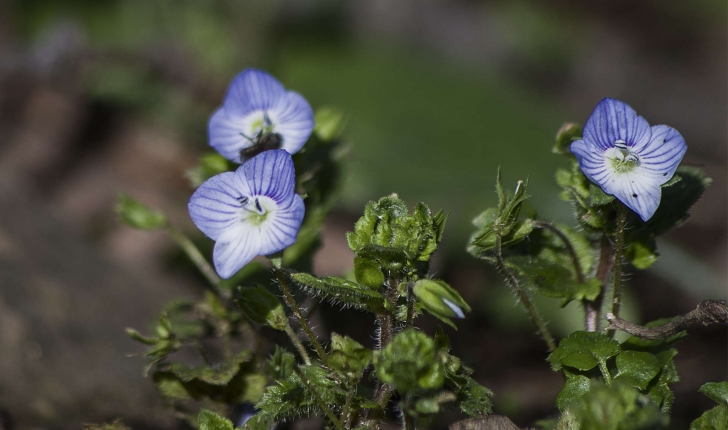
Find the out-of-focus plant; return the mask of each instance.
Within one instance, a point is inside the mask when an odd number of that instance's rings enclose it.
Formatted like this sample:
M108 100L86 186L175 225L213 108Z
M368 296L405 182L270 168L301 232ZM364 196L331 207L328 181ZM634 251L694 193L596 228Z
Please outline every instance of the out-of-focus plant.
M442 239L447 216L420 203L412 210L395 194L370 202L346 239L354 255L352 277L318 276L311 274L312 257L318 247L322 225L339 195L344 151L340 137L344 115L328 107L314 113L306 101L263 71L247 70L233 80L223 105L210 119L210 144L222 154L207 154L187 176L195 189L188 208L195 225L215 243L211 264L191 240L161 214L128 197L119 197L120 217L134 228L167 230L208 280L209 289L200 301L171 302L150 337L129 328L130 337L148 346L146 370L177 414L202 430L269 429L278 423L311 416L321 416L326 429L380 428L383 422L395 420L406 430L429 421L447 407L474 418L454 424L452 428L510 428L508 418L491 415L491 391L474 380L470 369L450 351L450 341L440 328L430 335L417 328L415 320L426 312L452 327L472 309L454 288L430 274L430 262ZM533 321L546 345L552 370L564 373L565 384L555 400L560 416L540 423L545 429L664 429L674 397L669 385L677 381L675 344L692 324L728 321L724 303L704 301L692 314L642 327L619 318L625 268L646 269L658 258L654 238L681 223L710 182L698 168L678 167L687 146L678 132L666 126L651 126L624 103L605 98L583 128L569 123L560 130L554 151L568 157L571 167L556 172L563 198L574 205L578 226L573 228L541 221L527 204L527 182L520 181L510 194L497 174L498 205L478 215L468 249L471 254L496 266ZM310 323L314 305L322 300L372 316L376 322L373 349L334 331L327 345L320 340ZM560 341L553 337L533 301L532 294L580 302L585 310L584 331L576 331ZM693 423L695 429L727 428L725 383L707 384L701 390L720 404ZM616 329L633 335L621 344L612 338ZM196 364L178 353L189 349L199 358ZM605 305L609 326L600 330Z

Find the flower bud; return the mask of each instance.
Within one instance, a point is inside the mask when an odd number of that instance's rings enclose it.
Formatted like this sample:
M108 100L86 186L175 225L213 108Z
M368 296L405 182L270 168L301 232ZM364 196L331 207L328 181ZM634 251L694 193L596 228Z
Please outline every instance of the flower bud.
M235 301L237 304L250 319L258 323L267 325L278 330L284 330L288 323L287 317L283 308L279 300L272 294L262 287L254 287L252 288L240 288L239 293L240 299Z
M429 279L421 279L414 284L413 291L415 295L425 309L432 314L438 317L445 318L464 318L464 310L469 312L471 309L461 296L452 288L443 282Z

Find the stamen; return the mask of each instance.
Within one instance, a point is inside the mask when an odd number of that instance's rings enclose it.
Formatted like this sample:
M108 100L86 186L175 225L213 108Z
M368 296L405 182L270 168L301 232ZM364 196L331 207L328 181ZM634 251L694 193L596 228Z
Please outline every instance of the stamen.
M258 211L262 213L263 211L262 207L261 206L258 198L256 198L255 201L256 209L257 207Z
M248 203L249 199L249 198L245 196L242 196L237 199L240 203L243 207L244 206Z

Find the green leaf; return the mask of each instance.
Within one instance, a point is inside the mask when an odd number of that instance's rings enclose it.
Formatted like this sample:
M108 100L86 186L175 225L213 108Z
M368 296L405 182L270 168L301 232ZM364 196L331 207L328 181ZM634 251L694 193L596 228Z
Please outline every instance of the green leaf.
M229 161L217 152L212 152L204 155L200 158L199 165L192 169L188 170L185 174L193 188L197 188L208 179L214 176L232 169L233 167Z
M658 255L656 251L656 244L654 240L650 240L648 241L634 241L629 244L626 251L626 257L636 269L644 270L650 267L657 261Z
M582 404L574 411L584 430L600 430L604 429L613 430L661 429L668 424L669 416L663 413L652 403L648 397L642 394L634 388L616 381L608 386L597 383L593 383L588 393L584 395Z
M306 273L294 273L289 275L296 283L312 294L317 295L322 295L336 303L353 306L358 308L375 312L383 312L384 296L380 293L372 290L355 282L334 276L319 278Z
M133 340L137 341L146 345L153 345L157 343L159 339L158 338L146 337L142 336L139 332L134 329L130 328L125 329L127 335L133 339Z
M378 264L371 260L359 257L355 257L354 262L354 271L356 279L358 283L376 291L380 290L386 278L380 269Z
M591 183L589 185L589 197L588 201L590 206L593 207L604 206L612 203L616 198L612 195L606 194L601 188Z
M556 405L561 412L568 408L581 405L583 396L589 391L591 384L591 380L587 377L583 375L573 374L567 373L567 379L563 387L557 396L556 401Z
M278 381L287 379L293 374L295 364L296 366L295 356L276 345L274 353L265 364L265 368L266 374L270 376L271 379Z
M728 404L728 381L721 382L712 382L704 384L699 388L699 392L709 397L717 403L720 404Z
M350 379L358 377L370 363L372 358L372 351L363 347L362 345L350 338L345 336L341 336L336 333L332 333L331 339L329 360L329 367L336 372Z
M605 363L607 359L619 353L620 349L619 344L608 336L599 333L591 332L578 331L573 333L566 338L562 339L558 347L550 354L549 359L554 370L558 370L565 366L574 368L583 371L587 371L596 367L600 362Z
M238 288L237 293L242 299L234 301L250 319L258 323L267 325L277 330L285 330L288 326L288 318L279 300L272 294L264 288L259 286L251 288Z
M83 430L132 430L127 426L125 425L121 419L117 419L111 423L104 423L100 424L92 423L83 423Z
M619 373L616 378L626 377L633 382L636 387L644 391L650 382L656 377L662 369L660 362L656 356L647 352L631 351L622 351L616 358L616 365Z
M459 404L460 410L464 413L472 417L481 416L492 413L492 403L491 399L493 392L477 382L472 378L466 375L460 375L465 383L458 386L455 390Z
M601 293L601 282L593 278L582 284L576 281L572 262L562 261L552 262L543 258L521 257L509 257L506 261L506 266L514 269L528 280L527 286L535 292L543 296L563 299L562 307L574 300L593 300ZM563 267L565 262L568 267Z
M723 430L728 428L728 405L722 404L706 412L700 417L691 423L690 430Z
M315 125L314 128L314 132L318 138L325 142L327 142L339 137L345 126L346 122L342 111L329 107L322 107L317 110L314 116Z
M209 410L203 409L198 416L198 420L199 430L233 430L233 425L231 421Z
M167 217L161 212L152 210L138 201L131 198L123 194L119 194L117 200L117 205L116 209L123 222L134 228L146 230L153 230L163 228L167 226Z
M175 375L183 382L189 382L193 380L198 380L206 384L223 386L228 384L234 376L236 376L242 363L252 360L250 351L243 351L231 359L216 366L207 366L189 367L181 363L166 363L160 366L160 371L167 372Z

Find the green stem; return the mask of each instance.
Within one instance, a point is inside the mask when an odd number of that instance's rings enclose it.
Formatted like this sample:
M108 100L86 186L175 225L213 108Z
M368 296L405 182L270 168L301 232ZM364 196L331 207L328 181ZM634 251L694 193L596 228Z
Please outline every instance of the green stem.
M338 430L345 430L341 422L335 415L331 409L321 398L318 394L315 388L311 386L310 382L296 365L294 369L297 373L318 405L319 405L325 414Z
M407 307L406 324L406 328L410 328L413 326L415 298L412 290L413 286L412 282L408 282L407 287Z
M183 233L172 226L168 226L167 231L170 235L178 244L193 263L208 281L210 283L212 292L217 296L221 298L230 299L219 290L218 286L221 280L213 268L206 259L200 252L191 240Z
M540 333L549 350L552 351L556 348L556 344L545 323L541 318L537 310L531 301L526 291L520 285L519 281L505 265L501 252L501 237L496 235L495 254L497 264L496 267L505 279L516 295Z
M289 290L280 270L277 268L273 268L274 272L284 296L284 300L296 317L300 324L324 365L328 366L328 357L306 320L292 295Z
M350 410L353 399L356 393L357 381L351 379L347 382L351 385L347 393L347 397L344 406L342 410L342 416L345 421L344 426L347 430L351 428L352 418L352 414Z
M601 360L599 360L599 368L604 378L605 382L607 385L611 385L612 380L611 375L609 371L605 361Z
M624 205L620 204L618 206L618 216L616 234L614 254L613 283L613 297L612 314L615 317L619 317L621 305L623 264L626 220L626 209ZM614 330L610 330L608 334L612 337L614 334Z
M294 345L298 350L302 357L306 365L311 365L311 361L309 356L305 348L292 328L290 324L286 324L285 329L284 329L286 333L289 337Z

